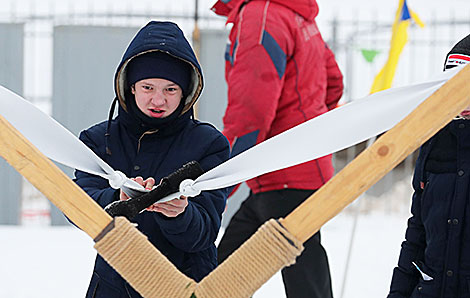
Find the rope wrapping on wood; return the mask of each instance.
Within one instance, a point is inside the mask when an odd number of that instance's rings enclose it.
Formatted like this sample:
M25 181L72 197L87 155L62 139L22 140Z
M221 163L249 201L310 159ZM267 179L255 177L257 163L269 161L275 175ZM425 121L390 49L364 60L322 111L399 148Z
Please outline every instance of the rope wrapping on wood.
M233 298L244 297L249 297L279 270L286 266L294 264L296 257L300 255L303 250L302 242L298 240L277 221L272 219L263 224L247 241L212 272L201 281L197 286L195 293L196 298L212 298L229 297Z
M123 217L116 217L114 220L114 227L95 243L94 247L102 257L118 271L124 279L125 279L144 297L150 298L173 297L182 297L189 298L195 290L197 283L182 273L157 249L152 245L142 233L135 228L133 224ZM146 264L144 267L138 264Z

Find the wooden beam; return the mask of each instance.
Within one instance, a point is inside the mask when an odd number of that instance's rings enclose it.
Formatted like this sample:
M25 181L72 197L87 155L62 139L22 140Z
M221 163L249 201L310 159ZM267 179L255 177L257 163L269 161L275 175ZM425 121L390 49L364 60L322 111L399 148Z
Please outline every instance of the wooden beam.
M374 184L449 122L470 104L470 66L468 65L427 99L405 118L377 140L374 144L364 151L344 168L328 182L281 221L285 228L300 240L304 242L316 233L325 223L336 215L360 195Z
M40 191L72 221L92 238L94 239L113 219L76 184L11 125L4 117L0 116L0 155L23 176Z

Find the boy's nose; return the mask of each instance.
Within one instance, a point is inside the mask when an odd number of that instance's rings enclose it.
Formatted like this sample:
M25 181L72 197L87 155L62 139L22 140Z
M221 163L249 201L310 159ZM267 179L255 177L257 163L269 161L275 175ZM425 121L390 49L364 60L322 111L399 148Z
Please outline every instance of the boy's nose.
M151 100L153 104L157 105L161 105L165 103L165 97L162 91L155 91L153 95L152 96L152 100Z

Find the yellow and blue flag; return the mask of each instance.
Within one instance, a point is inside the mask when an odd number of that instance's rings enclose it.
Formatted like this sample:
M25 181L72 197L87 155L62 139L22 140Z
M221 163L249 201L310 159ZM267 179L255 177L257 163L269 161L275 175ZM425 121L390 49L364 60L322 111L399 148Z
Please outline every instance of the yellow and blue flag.
M400 55L408 40L408 28L412 20L421 27L424 27L424 23L420 19L408 6L406 0L399 0L399 4L392 29L392 37L390 47L389 55L386 63L374 80L370 93L373 93L390 88L394 77Z

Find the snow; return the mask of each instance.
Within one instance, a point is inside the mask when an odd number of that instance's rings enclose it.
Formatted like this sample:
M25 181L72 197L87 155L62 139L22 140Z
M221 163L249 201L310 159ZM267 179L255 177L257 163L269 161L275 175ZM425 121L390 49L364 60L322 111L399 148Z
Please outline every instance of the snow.
M92 264L95 254L92 240L83 232L73 227L36 227L14 226L0 226L0 235L3 240L0 250L0 278L1 282L0 296L13 298L28 297L84 297L92 268Z
M3 240L0 249L0 297L19 298L84 297L90 279L96 252L93 248L93 241L83 232L74 227L0 226L0 236ZM383 211L376 211L366 214L353 212L347 209L327 223L322 229L322 240L329 257L335 297L345 298L362 297L386 297L393 268L396 264L401 243L405 233L407 214L387 214ZM285 297L280 274L278 273L254 294L254 298L273 297ZM351 234L355 218L357 219L356 231L354 235L349 267L343 297L340 296L345 272L348 250L350 246Z

